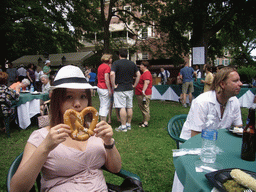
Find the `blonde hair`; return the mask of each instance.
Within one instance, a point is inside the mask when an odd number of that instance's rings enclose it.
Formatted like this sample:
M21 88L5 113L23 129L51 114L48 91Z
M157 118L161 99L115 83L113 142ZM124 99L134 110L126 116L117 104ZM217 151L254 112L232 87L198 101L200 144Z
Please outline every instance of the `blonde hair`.
M112 59L112 54L103 54L102 58L101 56L101 61L107 63L111 60L109 59Z
M215 74L215 75L211 88L211 90L215 90L217 94L218 93L221 93L223 91L220 85L220 83L227 80L230 73L236 71L236 69L232 67L225 67L221 69Z

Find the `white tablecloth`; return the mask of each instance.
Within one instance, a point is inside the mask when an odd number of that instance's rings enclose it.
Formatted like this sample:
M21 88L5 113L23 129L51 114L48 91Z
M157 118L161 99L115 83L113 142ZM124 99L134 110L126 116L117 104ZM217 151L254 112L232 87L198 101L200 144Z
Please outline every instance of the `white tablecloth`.
M17 108L18 117L19 125L20 128L25 129L31 124L31 122L30 118L31 118L37 114L40 113L40 99L34 99L30 101L29 101L24 104L19 105Z

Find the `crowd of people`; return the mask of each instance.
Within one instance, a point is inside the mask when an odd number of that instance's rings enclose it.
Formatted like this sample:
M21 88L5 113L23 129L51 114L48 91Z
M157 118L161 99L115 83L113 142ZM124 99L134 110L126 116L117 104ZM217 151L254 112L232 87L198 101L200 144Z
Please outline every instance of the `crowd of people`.
M112 172L119 172L121 168L121 159L113 138L113 130L110 124L112 108L116 109L117 117L120 121L120 126L114 129L119 132L126 132L132 129L133 105L134 92L138 102L138 106L143 116L140 127L148 127L150 119L150 101L152 93L152 78L148 61L142 61L139 68L131 61L127 59L128 54L127 49L119 49L119 60L112 63L112 54L103 54L101 58L102 63L97 70L86 68L85 73L78 67L70 65L62 67L50 85L50 61L47 61L41 76L42 91L51 91L51 101L49 113L50 125L33 132L29 138L25 147L23 157L18 169L11 181L11 190L29 190L34 184L38 174L42 171L41 187L42 191L61 191L65 190L88 191L107 191L106 183L101 169L103 165ZM212 114L218 117L218 127L238 126L242 125L240 106L236 96L239 92L242 84L239 75L235 69L228 67L222 69L213 76L209 65L204 65L205 79L200 81L204 86L204 92L192 101L193 83L201 73L185 64L178 77L182 86L181 100L184 107L186 107L186 98L188 93L190 110L181 132L181 138L188 139L200 133L205 126L207 114ZM96 85L100 103L99 111L100 121L94 130L95 134L90 136L88 140L84 141L73 140L69 135L71 131L69 126L63 123L63 115L67 109L73 109L80 112L87 106L92 106L92 98L95 94ZM26 73L22 73L23 80L12 89L12 97L17 99L20 88L24 90L24 87L36 82L36 75L32 75L33 65L30 65ZM159 75L162 79L162 83L166 84L171 72L162 68ZM175 173L173 191L182 191L182 185ZM85 121L91 122L91 117ZM4 73L0 73L0 78Z
M1 104L1 108L3 113L5 117L13 115L15 111L14 110L11 105L12 104L11 100L18 100L19 98L20 92L23 91L29 90L31 86L33 86L35 91L46 93L49 93L50 89L50 82L49 78L50 74L49 75L50 67L49 68L50 62L51 61L47 60L44 67L48 67L48 72L44 73L40 66L34 66L34 64L29 64L25 70L24 64L20 65L18 69L14 68L12 63L11 62L7 63L8 67L5 72L1 71L0 74L0 102L5 102ZM6 131L4 122L0 122L1 123L0 128L1 131Z

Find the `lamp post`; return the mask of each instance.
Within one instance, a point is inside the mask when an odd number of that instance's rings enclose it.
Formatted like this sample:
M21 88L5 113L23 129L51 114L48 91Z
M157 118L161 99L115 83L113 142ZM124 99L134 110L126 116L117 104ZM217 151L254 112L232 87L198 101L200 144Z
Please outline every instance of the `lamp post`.
M61 59L62 60L62 64L63 66L66 61L66 57L64 55Z
M42 58L40 56L38 59L38 65L41 66L42 64Z

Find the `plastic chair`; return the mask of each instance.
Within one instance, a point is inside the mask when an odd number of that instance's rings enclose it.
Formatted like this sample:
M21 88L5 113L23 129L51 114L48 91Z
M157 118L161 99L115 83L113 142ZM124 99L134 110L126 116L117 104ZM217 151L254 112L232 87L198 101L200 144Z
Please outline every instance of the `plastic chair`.
M10 190L10 185L11 179L15 173L18 168L19 165L22 159L23 153L23 152L19 155L18 155L12 163L9 169L7 176L7 191L9 192ZM137 184L141 186L141 189L136 191L140 192L138 191L143 191L141 181L139 176L128 171L121 169L122 170L118 173L111 173L126 179L133 179L133 181ZM41 175L39 174L36 180L36 183L30 191L31 192L35 192L37 188L37 191L40 191L41 185L40 181L41 179ZM120 187L121 186L117 186L110 184L106 184L109 185L115 189L115 188L119 189ZM102 167L102 169L108 171L106 168ZM123 181L123 183L122 186L124 183Z
M180 114L182 115L177 115L171 118L168 123L167 128L168 132L171 137L172 138L176 141L177 147L178 150L179 148L179 143L184 143L186 140L180 138L180 134L184 123L186 121L187 115L188 114Z

